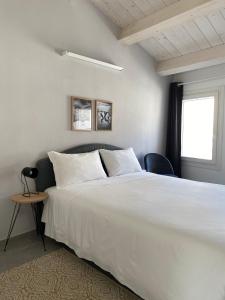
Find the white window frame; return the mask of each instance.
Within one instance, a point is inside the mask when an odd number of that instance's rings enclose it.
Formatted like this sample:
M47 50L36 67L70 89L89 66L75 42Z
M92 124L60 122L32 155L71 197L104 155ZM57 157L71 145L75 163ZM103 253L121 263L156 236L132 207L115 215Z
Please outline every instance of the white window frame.
M186 157L182 156L181 158L184 165L188 165L206 168L217 169L221 167L219 166L220 160L220 153L221 141L218 130L219 124L220 99L220 96L221 92L219 88L215 89L210 89L190 91L184 93L183 101L184 100L213 96L215 100L214 105L214 114L213 135L213 143L212 156L212 160L201 159L197 158ZM181 132L181 138L182 140L183 129L182 127ZM182 113L183 111L183 103L182 105ZM183 126L183 121L182 124Z

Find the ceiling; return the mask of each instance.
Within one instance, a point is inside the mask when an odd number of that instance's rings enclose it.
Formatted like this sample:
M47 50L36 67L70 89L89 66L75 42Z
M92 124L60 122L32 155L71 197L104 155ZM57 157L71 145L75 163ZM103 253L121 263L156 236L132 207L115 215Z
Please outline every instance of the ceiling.
M123 35L123 30L128 31L133 28L139 28L145 24L154 25L152 30L146 35L142 35L138 36L137 40L133 39L131 43L129 40L128 44L133 44L137 41L159 64L164 66L173 63L180 62L178 70L174 70L162 75L168 75L188 70L179 68L185 58L192 60L198 55L200 59L208 53L209 58L213 50L224 50L224 63L225 61L225 48L217 47L225 44L225 1L220 1L216 0L212 1L186 0L186 4L183 0L97 0L91 0L97 8L101 10L105 15L121 28L121 32ZM182 10L176 5L187 5L187 2L190 2L190 6ZM159 17L160 12L163 17L167 13L166 25L162 22L162 17ZM172 15L177 8L178 15ZM155 26L155 19L160 21ZM222 63L221 56L219 62ZM159 63L164 62L164 64Z

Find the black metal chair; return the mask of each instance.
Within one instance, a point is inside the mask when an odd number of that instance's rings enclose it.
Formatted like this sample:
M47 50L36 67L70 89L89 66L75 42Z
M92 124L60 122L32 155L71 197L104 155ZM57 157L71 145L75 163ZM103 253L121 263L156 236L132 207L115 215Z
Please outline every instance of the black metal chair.
M168 176L170 176L177 177L175 176L173 168L170 162L165 156L155 153L150 153L145 155L144 160L145 168L147 172L150 172L158 174Z

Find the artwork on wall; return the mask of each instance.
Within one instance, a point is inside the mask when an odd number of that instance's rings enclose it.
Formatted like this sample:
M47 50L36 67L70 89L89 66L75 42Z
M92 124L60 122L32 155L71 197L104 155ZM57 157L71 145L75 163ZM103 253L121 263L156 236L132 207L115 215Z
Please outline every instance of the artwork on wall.
M77 131L90 131L94 129L98 131L108 131L112 130L112 102L104 100L92 100L87 98L79 97L75 97L71 96L71 129ZM94 102L95 104L95 116L94 113ZM93 128L93 124L95 124L95 128ZM95 122L93 117L93 116L95 117Z
M103 100L96 100L95 103L96 103L95 107L96 107L95 111L96 125L96 130L100 130L107 131L112 130L112 102L107 101Z
M72 118L72 122L71 126L72 130L87 131L91 131L93 128L93 101L85 98L71 97L71 106Z

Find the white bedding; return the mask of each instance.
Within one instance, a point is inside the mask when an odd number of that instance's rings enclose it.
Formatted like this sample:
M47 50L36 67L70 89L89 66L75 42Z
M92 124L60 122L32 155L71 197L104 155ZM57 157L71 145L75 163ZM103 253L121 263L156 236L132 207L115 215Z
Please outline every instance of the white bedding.
M150 300L225 300L225 186L197 182L141 172L132 174L92 181L67 187L63 189L58 189L54 187L48 189L49 197L43 212L43 220L46 224L45 234L57 240L66 244L75 251L78 256L93 261L102 268L110 272L121 282L145 299Z

